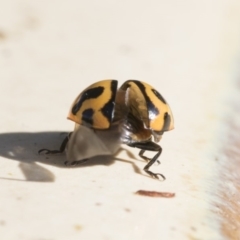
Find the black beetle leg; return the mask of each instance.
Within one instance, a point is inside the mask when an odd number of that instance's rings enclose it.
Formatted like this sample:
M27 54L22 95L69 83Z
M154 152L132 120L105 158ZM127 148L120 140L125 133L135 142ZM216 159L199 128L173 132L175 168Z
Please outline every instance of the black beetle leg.
M159 176L161 176L164 180L166 179L165 176L159 173L154 173L149 170L150 167L156 162L162 151L162 149L158 144L148 141L150 142L137 142L129 144L128 146L133 147L139 148L142 150L139 152L139 156L141 156L144 160L148 161L147 165L144 167L144 171L150 175L150 176L154 178L159 179L158 175ZM156 155L151 159L143 155L146 150L151 151L157 151Z
M72 133L72 132L68 134L69 135L65 137L61 145L59 150L53 150L45 149L41 149L38 151L38 155L39 154L43 152L45 152L45 154L54 154L63 153L66 148L68 142Z
M141 151L140 149L139 156L145 160L146 161L148 162L152 159L150 158L149 158L143 155L145 151L145 150L142 149ZM157 164L158 164L162 163L158 160L156 160Z

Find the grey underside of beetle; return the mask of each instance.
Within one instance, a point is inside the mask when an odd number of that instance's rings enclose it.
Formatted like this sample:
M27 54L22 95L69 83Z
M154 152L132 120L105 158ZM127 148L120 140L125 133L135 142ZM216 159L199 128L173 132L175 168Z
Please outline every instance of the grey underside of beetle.
M67 149L67 157L68 161L79 161L85 159L91 158L95 156L106 155L112 155L116 153L119 149L121 144L120 138L121 134L120 126L118 124L114 124L110 129L104 130L94 130L90 128L83 126L78 127L72 134L69 141Z

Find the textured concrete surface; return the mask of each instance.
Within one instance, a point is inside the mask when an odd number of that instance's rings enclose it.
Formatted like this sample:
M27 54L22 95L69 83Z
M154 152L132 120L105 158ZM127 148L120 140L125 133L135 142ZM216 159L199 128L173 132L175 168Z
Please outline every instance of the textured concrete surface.
M9 240L114 239L240 239L239 226L239 139L237 132L239 128L239 70L240 2L236 0L194 1L187 0L181 1L134 1L53 1L8 0L0 2L0 107L1 111L0 126L0 239ZM70 105L79 92L93 82L110 78L118 79L121 83L128 79L137 79L146 81L157 88L170 104L175 118L175 130L165 133L161 143L163 152L160 158L161 165L153 166L152 171L164 173L166 181L153 180L142 171L145 164L138 156L138 151L127 147L114 158L96 158L80 167L70 168L64 167L65 155L51 156L38 155L37 151L44 147L56 149L66 134L73 129L73 123L66 119ZM176 193L175 197L170 199L145 197L133 194L140 189Z

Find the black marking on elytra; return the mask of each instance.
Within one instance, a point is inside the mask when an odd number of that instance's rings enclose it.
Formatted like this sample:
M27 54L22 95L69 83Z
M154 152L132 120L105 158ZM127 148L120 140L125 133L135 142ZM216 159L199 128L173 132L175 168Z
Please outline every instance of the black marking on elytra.
M90 109L87 109L82 112L82 121L91 125L93 125L93 118L94 110L92 108L88 108Z
M154 89L151 89L155 96L161 101L165 104L167 104L166 101L159 92Z
M111 85L111 96L107 103L104 106L101 110L102 114L107 118L110 123L112 122L114 109L115 105L115 101L117 89L117 80L112 80Z
M132 81L137 85L143 94L146 101L147 106L149 114L149 116L150 120L154 118L155 116L159 114L159 110L155 106L149 97L146 93L145 87L144 84L139 81L135 80L130 80Z
M99 87L91 88L82 93L81 97L80 98L77 103L73 106L72 111L72 112L75 116L77 112L78 112L82 105L84 101L90 99L99 97L103 92L104 91L104 87L100 86Z
M165 111L164 118L164 124L162 130L164 131L168 130L171 122L171 116L166 112Z

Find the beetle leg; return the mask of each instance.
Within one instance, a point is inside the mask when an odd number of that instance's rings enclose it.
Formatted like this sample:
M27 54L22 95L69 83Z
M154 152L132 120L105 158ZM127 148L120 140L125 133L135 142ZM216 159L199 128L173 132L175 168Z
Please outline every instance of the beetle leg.
M61 144L60 149L58 150L40 149L38 152L38 154L43 153L41 152L45 152L45 154L54 154L63 153L66 148L68 142L72 133L72 132L67 135L69 136L66 136Z
M157 144L153 142L137 142L133 143L127 145L129 146L132 147L140 148L139 156L143 158L144 160L148 161L147 165L144 167L144 171L150 175L150 176L154 178L159 179L158 175L159 176L161 176L165 181L165 176L159 173L154 173L149 170L149 169L157 160L157 159L160 155L162 151L162 148ZM157 152L153 158L151 159L143 155L146 150L151 151L157 151Z
M140 149L139 156L145 160L146 161L148 162L152 159L150 158L149 158L143 155L145 151L145 150L142 149L141 151ZM156 160L157 164L161 164L162 163L158 160Z

